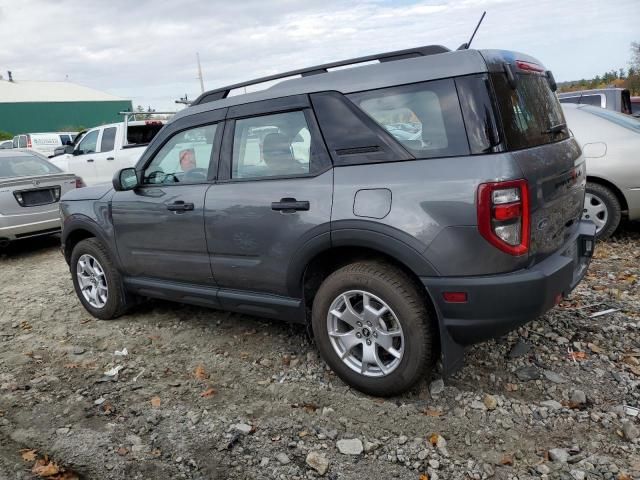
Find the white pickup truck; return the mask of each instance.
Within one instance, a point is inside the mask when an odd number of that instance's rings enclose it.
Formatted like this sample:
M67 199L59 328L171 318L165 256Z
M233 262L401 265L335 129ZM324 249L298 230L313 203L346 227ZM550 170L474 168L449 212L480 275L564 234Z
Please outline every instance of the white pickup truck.
M140 121L128 121L104 125L87 130L79 142L68 146L64 154L51 158L50 161L63 170L74 174L82 179L85 185L90 186L99 184L110 183L116 171L123 168L134 166L145 150L147 145L166 123L162 120L142 120Z

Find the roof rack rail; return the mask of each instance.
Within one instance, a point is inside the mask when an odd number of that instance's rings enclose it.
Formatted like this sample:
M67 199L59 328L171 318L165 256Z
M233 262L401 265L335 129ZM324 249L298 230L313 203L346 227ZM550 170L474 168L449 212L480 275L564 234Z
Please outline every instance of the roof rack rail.
M452 50L440 45L429 45L415 48L400 50L354 58L335 62L328 63L267 76L244 82L238 83L221 88L205 92L192 102L192 106L210 102L226 98L232 90L275 80L299 75L303 77L326 73L331 68L341 67L351 65L377 60L381 63L449 52Z

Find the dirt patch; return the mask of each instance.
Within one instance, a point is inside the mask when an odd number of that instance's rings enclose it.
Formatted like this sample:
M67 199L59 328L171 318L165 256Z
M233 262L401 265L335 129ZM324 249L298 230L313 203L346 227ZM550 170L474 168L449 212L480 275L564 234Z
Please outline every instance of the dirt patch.
M13 246L0 257L0 477L32 479L33 464L22 459L20 450L34 449L84 478L160 478L219 479L312 478L323 473L325 478L414 478L447 479L514 478L611 479L640 478L639 408L640 390L640 227L632 223L619 238L600 245L588 276L568 300L539 320L503 338L470 348L464 369L444 384L425 382L409 394L386 401L361 395L337 379L318 357L303 328L257 318L155 301L116 321L96 321L80 307L56 239L38 239ZM594 318L591 314L611 309L616 310Z

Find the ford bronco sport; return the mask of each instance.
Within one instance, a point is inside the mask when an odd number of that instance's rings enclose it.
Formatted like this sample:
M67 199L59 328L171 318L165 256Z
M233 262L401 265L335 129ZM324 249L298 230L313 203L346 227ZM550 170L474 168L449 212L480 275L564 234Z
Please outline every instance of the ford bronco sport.
M125 313L139 298L152 297L308 324L323 358L344 381L370 395L392 395L406 390L430 372L440 354L445 375L460 367L464 346L497 336L534 319L558 303L583 278L593 250L595 225L580 219L585 191L585 165L578 145L566 127L552 76L536 59L519 53L494 50L449 50L437 45L330 63L208 91L172 119L153 140L135 167L118 171L111 186L79 189L66 195L62 200L63 248L80 302L96 318L113 319ZM245 86L282 80L261 92L243 93Z

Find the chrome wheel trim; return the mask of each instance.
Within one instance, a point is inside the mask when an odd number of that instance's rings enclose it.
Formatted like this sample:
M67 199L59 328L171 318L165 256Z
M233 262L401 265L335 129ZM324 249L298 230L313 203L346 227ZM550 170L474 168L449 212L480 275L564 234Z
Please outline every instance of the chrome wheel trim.
M108 298L108 287L105 273L99 262L92 256L88 254L82 254L77 262L76 269L77 280L84 299L93 307L99 309L104 307Z
M337 296L331 304L327 317L327 330L332 347L342 362L354 371L368 377L383 377L394 371L402 361L405 343L404 336L401 325L395 313L383 300L369 292L362 290L350 290Z
M588 192L585 195L583 214L583 219L589 220L593 221L596 226L596 233L598 233L606 226L608 219L608 210L606 205L600 197L592 193Z

